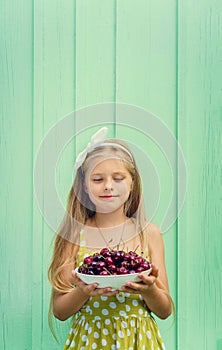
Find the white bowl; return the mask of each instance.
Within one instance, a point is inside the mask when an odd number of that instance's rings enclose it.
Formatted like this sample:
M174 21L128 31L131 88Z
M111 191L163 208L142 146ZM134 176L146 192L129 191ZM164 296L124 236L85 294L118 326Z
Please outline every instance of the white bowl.
M78 272L78 268L76 268L75 271L80 279L87 284L98 283L98 288L103 288L110 287L115 290L116 289L118 290L128 282L141 282L141 279L138 278L138 273L131 274L113 275L104 276L98 275L89 275ZM145 271L141 272L141 274L149 275L151 273L152 269L151 267L150 269Z

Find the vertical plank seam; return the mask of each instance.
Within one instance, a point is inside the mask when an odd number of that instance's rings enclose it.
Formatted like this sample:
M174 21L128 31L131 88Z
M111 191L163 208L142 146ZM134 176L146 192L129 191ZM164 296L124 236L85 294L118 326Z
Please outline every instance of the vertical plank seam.
M176 80L175 95L176 93L175 104L176 119L175 122L177 144L178 142L179 144L179 86L179 0L176 0L175 27L175 42L176 48L175 46L176 56ZM179 350L179 317L178 319L179 311L179 218L177 218L176 223L176 269L177 267L176 276L176 340L175 338L176 344L176 349ZM178 163L178 143L177 145L176 150L176 167L177 171L176 176L176 187L177 191L176 202L176 209L178 214L179 208L178 209L179 200L179 191L178 180L179 174Z
M42 7L42 59L43 63L42 68L43 69L42 76L43 74L42 81L42 85L43 83L42 90L42 129L43 135L42 135L44 138L45 128L45 19L45 15L44 0L42 0L41 9ZM44 224L44 219L42 216L42 225L41 246L41 338L40 343L41 341L41 347L43 347L43 334L44 328L43 326L44 322L44 318L43 314L44 306L43 302L44 298L44 284L43 286L44 277L43 260L44 256L43 251L44 253L44 239L45 235ZM44 168L45 162L45 153L43 150L43 156L42 163L43 161L42 172L43 186L42 190L44 190L44 182L45 166ZM42 205L43 209L43 214L45 211L45 201L44 192L43 194L43 201Z
M31 165L32 181L31 185L32 187L31 191L32 197L31 204L32 206L31 211L32 215L31 222L31 235L32 233L31 245L32 257L33 255L34 241L33 236L34 238L34 219L33 221L34 215L34 190L33 181L34 159L34 108L34 53L34 4L34 0L32 0L32 15L31 13L32 21L32 35L31 33L32 41L32 54L31 52L32 58L31 56L32 64L32 72L31 74L32 84L31 86L32 90L31 94L32 98L31 104L32 108L31 115L32 120L31 123L31 148L32 160ZM33 346L33 287L33 279L31 279L32 286L31 287L31 340L31 349ZM32 277L33 275L33 260L32 262Z
M116 87L117 81L117 0L114 0L114 137L116 137L116 127L117 117L116 113L117 91L117 85Z
M76 98L77 84L76 82L77 78L76 74L77 70L77 60L76 49L77 43L76 45L77 29L77 24L76 22L77 18L76 14L77 8L77 0L74 0L74 15L73 13L74 21L74 44L73 42L74 48L74 54L73 52L74 62L73 72L74 78L73 76L74 83L74 87L73 106L74 114L73 123L74 131L74 135L76 135L76 102L77 96ZM77 147L76 143L76 139L75 137L74 144L74 159L76 159L76 147Z

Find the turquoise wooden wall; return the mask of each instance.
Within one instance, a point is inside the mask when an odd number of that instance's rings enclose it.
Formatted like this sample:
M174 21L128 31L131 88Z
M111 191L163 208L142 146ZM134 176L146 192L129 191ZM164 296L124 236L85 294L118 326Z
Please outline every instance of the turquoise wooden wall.
M222 350L222 315L221 196L221 145L222 96L221 92L222 52L222 2L218 0L193 1L189 0L127 0L7 1L1 0L0 5L0 48L1 52L0 77L1 90L0 149L1 183L0 189L1 207L1 234L0 257L1 284L0 299L1 306L0 348L6 350L38 350L61 349L69 324L57 322L60 345L54 341L48 326L47 317L50 289L46 274L50 259L53 230L41 214L34 194L33 171L41 142L53 126L73 111L89 106L110 102L119 103L153 113L178 141L186 160L187 195L185 203L179 217L164 234L167 267L171 292L176 306L176 320L158 321L168 350ZM96 118L93 114L87 121L77 113L70 128L73 135L88 124L92 127L83 136L73 140L62 150L56 169L56 178L51 178L64 205L72 178L72 168L77 150L86 144L92 131L105 122L110 124L110 136L117 135L133 141L145 151L158 174L161 187L160 202L152 219L160 226L174 187L178 186L174 212L185 190L178 185L184 174L179 171L177 143L172 152L176 174L171 174L163 152L156 142L136 129L136 117L132 112L126 119L115 109L104 116L101 112ZM41 206L46 206L48 185L46 172L47 164L43 157L41 170L43 177ZM157 199L152 191L152 179L145 178L144 183L148 189L145 201L149 210L149 198ZM52 151L60 151L62 135L57 128Z

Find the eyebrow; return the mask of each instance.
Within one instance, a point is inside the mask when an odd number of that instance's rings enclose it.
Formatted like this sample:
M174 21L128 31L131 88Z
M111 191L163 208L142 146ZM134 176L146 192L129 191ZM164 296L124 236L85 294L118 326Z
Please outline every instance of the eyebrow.
M126 175L126 172L121 171L117 171L112 173L114 175ZM92 173L91 176L95 176L98 175L96 176L100 175L100 176L105 174L103 173Z

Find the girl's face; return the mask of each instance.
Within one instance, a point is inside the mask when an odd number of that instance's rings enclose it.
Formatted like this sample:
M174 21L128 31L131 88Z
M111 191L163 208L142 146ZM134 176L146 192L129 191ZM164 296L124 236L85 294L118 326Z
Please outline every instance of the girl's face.
M122 161L118 159L112 158L100 161L96 158L93 162L92 166L86 171L85 182L85 189L96 208L96 212L107 213L115 211L120 209L123 210L124 208L124 204L127 200L130 194L132 186L132 179L131 175Z

